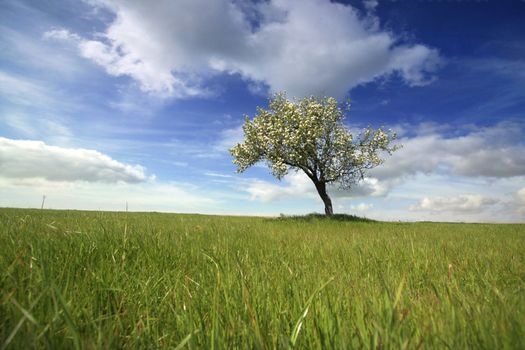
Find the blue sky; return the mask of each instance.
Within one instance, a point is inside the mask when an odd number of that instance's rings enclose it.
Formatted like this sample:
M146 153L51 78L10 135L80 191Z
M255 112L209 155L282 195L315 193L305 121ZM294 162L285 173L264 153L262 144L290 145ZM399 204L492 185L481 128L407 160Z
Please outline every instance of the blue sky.
M75 1L6 1L0 1L0 207L39 207L44 194L48 208L124 210L127 201L131 210L146 210L251 215L299 214L323 210L312 183L300 173L292 173L279 183L262 165L237 175L227 149L242 140L243 114L254 115L256 106L266 106L268 93L285 90L290 97L324 93L353 103L345 123L354 130L370 125L396 129L403 147L350 192L331 188L335 211L380 219L510 222L525 222L525 20L525 1L377 1L277 0L252 2L221 0L139 1L97 0Z

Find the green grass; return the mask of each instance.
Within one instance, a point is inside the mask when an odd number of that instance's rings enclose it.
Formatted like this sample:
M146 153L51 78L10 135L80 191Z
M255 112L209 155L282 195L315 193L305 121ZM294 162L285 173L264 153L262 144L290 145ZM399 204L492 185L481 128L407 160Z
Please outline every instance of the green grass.
M389 223L353 220L328 220L316 217L275 219L148 213L126 213L0 209L0 348L17 349L42 348L58 349L63 348L168 348L213 349L288 348L450 348L525 349L525 225L418 223Z

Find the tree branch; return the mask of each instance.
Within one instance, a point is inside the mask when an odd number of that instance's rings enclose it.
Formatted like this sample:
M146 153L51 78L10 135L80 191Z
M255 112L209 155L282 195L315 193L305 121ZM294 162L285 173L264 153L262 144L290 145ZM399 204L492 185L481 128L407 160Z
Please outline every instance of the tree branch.
M304 171L307 176L311 179L313 180L317 180L315 173L308 167L297 164L291 163L293 162L283 161L283 163L289 166L298 168Z

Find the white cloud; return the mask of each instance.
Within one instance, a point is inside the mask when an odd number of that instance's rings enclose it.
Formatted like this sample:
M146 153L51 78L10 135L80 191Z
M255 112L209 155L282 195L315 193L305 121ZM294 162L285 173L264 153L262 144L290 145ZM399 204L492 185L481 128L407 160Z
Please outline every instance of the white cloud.
M269 86L272 91L285 90L293 97L321 93L342 97L352 87L386 76L397 73L410 85L424 85L432 80L429 75L437 66L439 60L437 51L423 45L402 44L396 35L379 27L379 20L371 12L365 16L351 6L322 0L275 0L250 4L228 0L156 1L154 7L147 1L100 0L91 2L114 13L115 17L103 33L98 33L91 39L80 38L64 29L54 29L46 33L44 37L75 42L81 55L104 67L109 74L117 76L129 76L138 82L143 90L163 96L184 97L209 94L202 86L202 80L215 74L227 72L238 73L249 81L250 86Z
M310 0L308 1L273 1L267 6L284 15L277 20L267 17L266 21L252 37L257 54L256 58L246 62L239 60L230 64L230 69L257 81L265 81L273 91L284 90L293 96L302 96L312 94L326 94L340 97L353 87L396 72L402 73L402 77L410 84L412 76L404 73L413 62L423 68L424 64L408 53L418 46L398 46L392 33L379 30L376 20L370 16L364 17L354 8L328 1ZM419 59L426 61L438 56L435 50L421 46ZM423 58L423 47L428 51ZM422 85L422 77L416 77Z
M284 185L279 185L265 181L259 180L253 180L249 181L247 186L243 186L241 190L248 192L252 200L259 200L264 202L268 202L292 196L299 197L312 197L316 195L314 186L310 179L307 176L300 172L292 172L283 178Z
M204 94L205 90L192 86L186 81L173 75L169 70L164 71L159 69L154 64L129 54L122 54L117 47L110 47L101 42L93 40L85 40L80 42L79 47L82 56L92 60L96 63L104 67L107 73L111 75L118 76L128 75L140 82L142 90L148 92L156 92L163 96L185 97Z
M523 187L516 192L515 196L517 201L520 205L525 206L525 187Z
M46 118L41 116L37 119L24 113L12 112L6 112L0 111L0 122L6 125L10 129L26 138L44 138L48 140L53 140L53 143L62 145L70 142L73 137L72 131L63 122Z
M361 181L354 186L351 190L344 190L337 188L337 185L333 185L330 189L330 192L333 193L334 197L344 198L351 197L365 197L369 196L378 197L386 196L394 185L396 184L397 180L379 180L373 177L366 177Z
M67 30L63 28L59 28L61 29L55 29L48 31L44 33L43 38L48 40L51 39L57 40L72 41L79 41L82 39L79 35L72 33Z
M363 212L370 210L372 207L373 209L373 204L361 203L357 204L359 205L351 205L350 208L352 211Z
M38 81L29 79L22 76L6 72L0 71L0 97L7 100L13 104L25 106L42 105L49 105L55 102L53 97L50 96L49 91L49 87L46 87L45 83Z
M234 177L232 175L219 173L218 172L208 171L210 172L206 172L203 174L210 177L225 178L230 178Z
M365 8L369 11L374 11L375 9L379 4L377 0L365 0L363 1Z
M259 200L265 202L269 202L291 197L300 197L319 198L313 183L302 171L294 172L293 171L284 177L281 184L277 184L260 180L249 180L246 185L242 187L242 190L250 194L251 200ZM339 189L335 184L328 186L328 193L334 198L368 197L366 196L378 197L386 195L393 183L387 181L381 182L374 178L366 178L349 190L345 190Z
M79 122L72 122L71 115L82 112L87 113L86 109L81 100L76 99L75 96L67 95L64 90L52 82L9 72L0 71L0 126L12 137L43 140L58 145L66 145L72 142L74 125ZM93 112L90 106L89 112Z
M521 219L522 222L525 221L525 187L523 187L515 192L513 196L513 199L508 202L505 208L505 209L514 214Z
M239 126L232 128L225 129L221 131L218 140L213 147L216 152L228 152L229 149L233 147L237 144L243 142L244 138L244 133L241 124Z
M480 195L461 195L453 197L435 197L431 198L425 197L416 205L409 206L409 210L414 211L445 212L449 212L478 213L483 211L497 203L498 203L498 200L493 198L484 197Z
M52 45L48 42L44 42L39 38L25 32L13 29L0 24L0 36L2 39L2 58L17 65L34 68L40 76L55 76L59 75L61 81L67 80L73 77L77 78L84 72L81 61L76 53ZM47 27L50 23L33 23L35 28ZM56 50L60 50L59 55Z
M525 175L525 144L523 143L525 132L522 124L508 122L489 127L472 130L461 136L447 137L438 132L439 128L433 127L422 127L427 131L414 137L403 137L398 142L404 146L391 157L388 157L383 165L371 171L371 175L381 180L395 178L422 173L428 174L438 172L456 176L501 178Z
M209 192L204 195L200 194L198 188L189 184L161 183L154 181L149 181L138 183L66 182L49 181L44 179L30 179L14 180L0 177L0 207L41 207L42 195L46 195L45 207L53 209L123 210L125 210L127 202L130 211L165 211L188 212L208 212L212 213L217 210L219 201L211 198Z
M17 114L11 113L9 114L4 114L0 115L0 121L11 129L16 131L24 135L33 136L39 133L34 124L24 116Z
M392 50L392 57L390 63L390 69L393 71L397 71L410 86L423 86L428 84L434 80L434 77L429 77L427 73L432 71L439 65L440 61L436 51L420 44L414 46L400 46Z
M124 182L129 183L135 183L148 180L141 165L131 165L122 163L94 150L65 148L48 145L41 141L21 140L14 140L0 137L0 177L12 179L17 181L31 179L44 179L48 181L78 181L112 183Z

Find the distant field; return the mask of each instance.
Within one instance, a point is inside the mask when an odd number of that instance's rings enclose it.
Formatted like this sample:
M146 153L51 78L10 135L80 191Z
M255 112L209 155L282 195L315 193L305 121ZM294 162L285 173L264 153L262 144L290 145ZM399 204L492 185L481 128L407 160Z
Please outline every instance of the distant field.
M423 348L483 348L488 349L525 348L525 225L358 222L164 214L0 209L0 348L17 349L42 348L138 348L242 349L261 348Z

